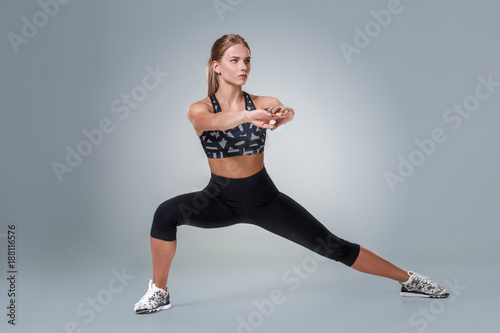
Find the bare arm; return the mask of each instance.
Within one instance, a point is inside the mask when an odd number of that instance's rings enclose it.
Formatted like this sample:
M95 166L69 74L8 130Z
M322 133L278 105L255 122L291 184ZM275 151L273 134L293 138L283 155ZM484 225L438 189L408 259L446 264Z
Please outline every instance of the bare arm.
M276 127L268 122L273 119L273 115L262 109L258 109L251 111L241 110L243 111L212 113L208 107L201 103L195 103L188 108L187 113L189 119L195 129L199 131L218 130L226 130L237 126L243 123L249 122L259 127L270 129Z

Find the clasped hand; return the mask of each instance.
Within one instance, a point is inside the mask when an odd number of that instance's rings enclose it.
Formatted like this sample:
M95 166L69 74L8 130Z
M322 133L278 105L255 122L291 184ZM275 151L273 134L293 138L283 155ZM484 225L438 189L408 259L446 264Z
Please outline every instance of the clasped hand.
M280 126L292 120L294 113L293 108L282 106L284 107L265 107L262 109L257 109L249 112L247 118L249 122L259 127L267 129L275 130Z

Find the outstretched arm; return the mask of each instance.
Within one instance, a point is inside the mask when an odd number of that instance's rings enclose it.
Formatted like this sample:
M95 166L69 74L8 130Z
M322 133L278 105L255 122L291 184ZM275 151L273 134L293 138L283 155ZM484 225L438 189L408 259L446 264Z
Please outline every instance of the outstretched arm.
M250 111L245 110L233 112L225 112L213 113L205 106L199 103L195 103L188 108L187 114L190 121L195 129L200 131L215 130L226 130L237 126L243 123L249 122L259 127L269 129L273 129L277 126L268 123L276 117L271 112L261 109Z

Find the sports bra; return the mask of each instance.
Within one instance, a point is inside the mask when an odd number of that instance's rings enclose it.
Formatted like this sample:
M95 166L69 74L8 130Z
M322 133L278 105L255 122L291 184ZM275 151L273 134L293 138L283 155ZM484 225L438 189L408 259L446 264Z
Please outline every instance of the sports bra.
M251 123L247 122L230 129L222 131L218 130L208 131L204 131L200 137L201 144L208 158L222 158L255 154L262 153L264 149L266 134L266 129L254 125ZM244 91L245 105L247 111L255 110L255 107L249 95ZM221 108L215 96L214 94L210 97L215 113L221 112Z

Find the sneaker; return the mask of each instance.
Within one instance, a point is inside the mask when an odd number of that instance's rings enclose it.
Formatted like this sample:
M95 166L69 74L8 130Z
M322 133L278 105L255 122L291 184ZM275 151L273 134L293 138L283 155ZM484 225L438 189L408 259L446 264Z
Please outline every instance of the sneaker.
M449 292L427 277L414 272L408 272L410 278L405 282L401 283L402 286L400 296L414 297L441 298L445 298L449 296Z
M155 284L150 279L148 290L144 296L135 304L134 309L135 313L140 314L145 314L155 312L162 310L171 308L169 292L155 286Z

